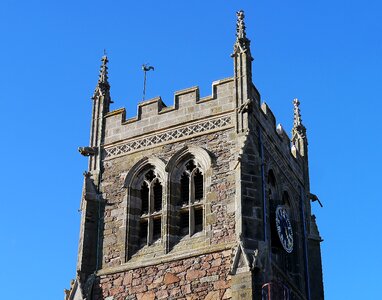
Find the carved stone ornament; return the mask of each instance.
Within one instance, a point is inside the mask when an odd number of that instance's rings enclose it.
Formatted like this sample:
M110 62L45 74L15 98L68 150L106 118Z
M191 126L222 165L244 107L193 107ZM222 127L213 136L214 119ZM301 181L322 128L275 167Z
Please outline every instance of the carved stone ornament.
M92 147L79 147L78 150L79 151L81 155L86 156L94 156L96 153L96 148Z
M210 120L171 130L151 136L136 140L130 141L121 145L116 146L108 148L105 148L105 157L108 158L128 153L133 151L163 143L202 133L203 132L210 131L222 128L231 125L232 116L225 116Z

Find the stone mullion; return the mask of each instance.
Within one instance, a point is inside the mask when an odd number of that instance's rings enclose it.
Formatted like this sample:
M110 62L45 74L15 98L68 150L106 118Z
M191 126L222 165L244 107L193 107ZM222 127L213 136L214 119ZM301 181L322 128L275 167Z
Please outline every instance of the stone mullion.
M149 215L148 218L148 226L147 245L151 245L153 240L153 219L152 215Z
M188 236L192 236L192 224L191 213L192 195L192 173L190 173L190 175L188 178L188 204L187 208L188 212Z
M189 214L190 226L189 224L190 228L190 236L192 236L195 232L195 223L194 212L194 208L191 204L189 207Z
M149 184L149 196L148 219L147 217L148 221L147 227L148 225L147 236L147 245L148 245L152 244L153 238L153 220L152 213L154 210L154 195L153 190L154 180L150 183Z
M162 194L165 196L162 198L161 223L161 234L163 237L164 253L168 253L170 246L169 242L170 238L170 233L171 219L172 217L170 209L169 199L170 199L168 190L170 189L170 184L169 180L163 184L163 189Z
M194 171L192 171L191 173L190 171L189 182L189 202L188 206L189 214L189 236L191 236L193 235L195 230L194 211L192 204L193 204L195 196L194 191Z

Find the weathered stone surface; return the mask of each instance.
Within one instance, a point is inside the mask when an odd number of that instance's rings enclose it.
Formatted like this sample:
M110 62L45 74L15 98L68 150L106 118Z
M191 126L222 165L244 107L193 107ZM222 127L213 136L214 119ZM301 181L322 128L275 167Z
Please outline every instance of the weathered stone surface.
M231 289L227 289L223 295L222 299L231 299L232 297Z
M153 291L149 291L149 292L141 294L138 294L137 297L138 300L154 300L155 298L155 293Z
M103 277L99 282L98 288L94 290L102 293L104 297L111 296L117 297L114 300L124 299L127 297L136 295L138 299L181 299L187 296L196 299L205 299L208 295L209 299L221 299L216 297L222 296L230 286L231 277L228 273L232 262L231 256L227 256L227 251L214 252L216 253L198 256L197 259L191 258L159 264L154 267L150 266L137 268L132 271L123 272ZM214 258L220 262L219 266L213 267L207 262ZM198 262L200 268L194 269L195 262ZM205 269L201 267L205 265ZM214 291L218 293L210 293Z
M204 276L206 273L206 271L204 270L191 270L187 272L186 279L190 281L194 281L194 280Z
M172 283L179 282L180 280L179 278L171 273L166 273L164 277L164 282L167 286L168 285Z
M219 294L219 292L217 291L212 291L210 292L209 292L205 298L205 300L218 300L220 299Z

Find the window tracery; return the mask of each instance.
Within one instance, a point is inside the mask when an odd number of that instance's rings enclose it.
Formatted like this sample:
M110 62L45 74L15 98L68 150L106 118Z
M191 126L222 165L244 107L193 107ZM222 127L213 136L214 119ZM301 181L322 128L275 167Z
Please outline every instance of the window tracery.
M126 262L141 249L151 245L155 245L159 247L164 244L166 236L163 221L166 217L166 212L167 194L166 183L167 173L165 169L166 165L161 159L154 157L149 158L144 157L132 166L126 176L124 185L127 189L126 202L126 218L123 225L126 229L126 233L123 238L123 242L125 246L122 250L122 254Z
M205 197L210 185L211 171L211 159L207 151L199 147L191 146L186 146L172 156L167 164L161 159L155 157L143 158L134 165L126 175L125 184L127 191L126 209L127 207L126 230L124 256L126 262L135 254L139 255L153 251L162 251L167 252L184 237L196 235L200 236L205 227ZM142 248L146 248L143 252L139 252ZM153 248L147 247L153 244Z

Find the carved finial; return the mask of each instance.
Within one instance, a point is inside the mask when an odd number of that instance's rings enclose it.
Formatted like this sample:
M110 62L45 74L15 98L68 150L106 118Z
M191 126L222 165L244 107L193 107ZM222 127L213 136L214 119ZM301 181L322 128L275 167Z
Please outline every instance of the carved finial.
M249 55L249 59L253 60L249 52L250 52L249 47L250 49L250 41L246 36L246 28L244 20L245 16L243 10L241 10L236 13L237 18L236 27L236 41L234 45L234 53L239 53L239 52L243 53L247 52Z
M237 17L237 34L236 32L237 39L245 39L246 37L246 33L245 28L246 30L244 19L245 17L244 12L245 11L241 10L236 13Z
M104 49L104 55L101 60L102 62L101 68L100 70L99 81L97 82L104 84L108 84L108 70L107 63L109 62L107 56L106 57L106 52Z
M301 114L299 106L300 105L300 101L296 98L293 100L294 112L294 120L292 132L292 142L294 143L297 139L297 137L304 138L306 137L306 129L302 122Z
M296 97L293 101L294 109L294 127L300 126L302 123L300 108L299 107L300 103L298 99Z
M101 59L102 63L100 68L98 82L92 98L93 100L100 93L104 95L109 94L110 89L110 85L108 81L108 67L107 65L109 61L106 54L106 50L104 50L104 54ZM110 98L108 102L108 104L113 103Z

